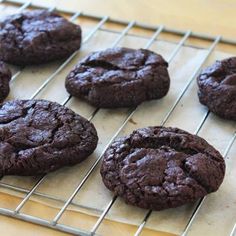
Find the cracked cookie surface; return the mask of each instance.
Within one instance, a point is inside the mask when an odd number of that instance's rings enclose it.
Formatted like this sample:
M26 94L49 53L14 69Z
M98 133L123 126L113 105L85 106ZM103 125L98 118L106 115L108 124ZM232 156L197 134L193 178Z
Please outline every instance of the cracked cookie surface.
M8 67L4 63L0 61L0 102L2 102L8 95L10 90L9 83L11 79L12 74L11 73L11 72Z
M7 175L35 175L44 174L55 170L61 167L78 163L84 160L93 152L97 145L98 138L97 133L93 125L89 121L73 112L73 111L57 103L44 100L14 100L0 105L0 176Z
M236 121L236 57L232 57L221 61L217 61L212 65L203 70L199 76L197 82L198 82L199 90L198 94L200 102L208 107L210 111L224 118L234 120Z
M24 66L27 65L44 63L55 60L67 57L80 48L81 40L81 30L80 26L73 24L64 18L53 12L50 12L46 10L34 10L12 15L11 15L0 21L0 59L4 61L12 64Z
M128 136L120 138L113 142L104 155L101 169L101 173L105 186L119 196L123 198L129 204L148 209L159 210L176 207L195 201L209 193L216 191L219 187L223 180L225 172L225 163L223 158L220 153L216 150L203 139L197 136L176 128L167 128L166 127L149 127L136 130Z
M137 49L139 50L118 47L104 50L105 51L93 52L77 64L77 65L67 76L65 85L68 92L73 96L83 98L88 101L93 105L97 107L111 108L122 107L128 107L135 106L147 100L156 99L160 98L166 95L169 89L170 83L169 75L167 70L168 64L161 56L151 51L143 49Z

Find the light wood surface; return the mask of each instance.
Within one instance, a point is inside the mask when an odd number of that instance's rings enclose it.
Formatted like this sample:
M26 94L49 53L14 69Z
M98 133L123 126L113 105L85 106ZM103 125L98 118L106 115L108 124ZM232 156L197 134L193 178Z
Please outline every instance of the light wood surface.
M95 14L104 15L108 15L116 18L120 18L130 20L135 20L146 23L155 24L163 24L170 27L184 30L188 29L209 34L218 35L222 35L229 38L236 38L235 12L236 6L236 0L168 0L162 1L164 0L58 0L58 5L66 9L77 10L81 10ZM43 3L43 0L39 0L35 2ZM46 0L47 4L50 1Z
M43 1L34 1L43 4L52 4L57 2L59 6L69 10L82 10L86 12L101 15L108 15L116 18L120 18L130 20L135 20L146 23L155 24L164 24L170 27L184 30L189 29L200 32L216 35L222 35L225 37L235 39L236 37L235 11L236 7L236 1L230 0L180 0L176 1L172 0L122 0L75 0ZM0 217L0 227L2 235L11 236L19 234L22 235L43 235L47 236L52 235L66 235L55 231L38 226L1 216ZM128 228L131 226L115 225L119 230L118 232L132 231L135 229ZM0 197L0 201L7 198L9 196L1 195ZM15 204L14 202L9 202L9 207ZM108 228L103 231L108 233L110 228ZM148 235L156 235L150 231Z

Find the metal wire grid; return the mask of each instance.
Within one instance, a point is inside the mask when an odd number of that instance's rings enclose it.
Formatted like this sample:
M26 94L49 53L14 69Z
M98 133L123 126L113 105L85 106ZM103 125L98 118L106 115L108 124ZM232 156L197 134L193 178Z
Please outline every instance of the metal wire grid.
M236 41L225 39L220 36L214 37L197 33L194 33L190 31L180 31L173 29L169 29L163 26L148 26L133 21L129 22L111 19L106 16L103 17L91 15L80 12L75 12L61 11L59 12L66 13L73 15L70 19L72 21L76 20L78 17L83 16L98 20L97 24L84 39L82 43L85 43L93 37L96 33L105 23L110 22L127 25L110 47L116 47L126 34L128 34L131 29L136 26L146 30L153 30L154 33L144 48L149 48L161 33L166 32L181 35L182 38L176 46L168 60L170 64L182 47L190 37L194 37L205 40L211 40L212 42L211 46L207 49L207 53L204 58L194 72L169 111L161 123L161 125L165 125L165 124L185 93L192 83L208 58L214 50L218 43L222 42L236 46ZM21 213L21 210L33 194L40 194L34 192L44 180L46 175L42 176L32 188L30 191L22 188L9 185L0 182L0 186L26 193L26 195L16 208L15 210L11 210L3 208L0 208L0 214L5 215L41 225L58 230L78 235L94 235L105 218L110 209L117 199L115 195L106 207L89 233L81 229L58 223L58 222L66 210L87 180L99 163L105 150L121 131L134 114L137 108L134 108L112 138L103 152L88 171L82 180L57 214L52 221L45 220L38 217L35 217L27 214ZM44 82L35 92L30 99L34 99L71 61L76 56L79 51L76 51L65 61L60 65L56 71L47 78ZM182 236L186 236L191 225L195 219L206 197L205 197L200 200L188 222ZM142 222L138 227L135 236L140 235L148 220L152 213L151 209L147 213ZM236 137L236 133L235 132L224 152L224 157L226 157L235 141ZM207 111L204 116L194 134L198 134L207 118L211 112ZM19 6L16 12L20 12L29 7L32 6L32 1L29 1ZM6 2L19 4L20 3L13 0L0 0L0 2ZM69 95L61 105L65 105L70 101L71 97ZM20 75L21 71L20 69L13 77L13 81ZM90 120L94 117L98 110L97 108L89 119ZM236 226L233 227L231 234L232 236L235 234ZM58 201L58 199L45 195L41 195L44 197L51 198ZM57 10L56 7L52 7L48 9L49 11Z

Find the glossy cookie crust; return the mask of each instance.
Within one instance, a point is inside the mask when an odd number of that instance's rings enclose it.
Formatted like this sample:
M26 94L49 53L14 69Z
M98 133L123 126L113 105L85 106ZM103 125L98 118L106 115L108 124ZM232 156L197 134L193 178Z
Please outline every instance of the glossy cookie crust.
M103 181L106 187L117 195L121 197L129 204L148 209L159 210L176 207L195 201L209 193L216 191L219 187L223 180L225 172L225 163L222 155L203 139L197 136L176 128L154 127L149 127L136 130L130 135L114 141L105 153L101 168L101 173Z
M12 101L3 103L0 107L0 136L1 140L0 145L0 176L7 175L38 175L47 173L65 166L76 164L84 160L93 152L97 145L98 138L97 133L93 125L89 121L73 112L73 111L57 103L44 100L14 100Z
M167 94L170 84L170 78L167 70L168 64L161 56L151 51L143 49L117 48L105 49L107 50L92 53L77 64L67 77L66 82L66 89L71 95L82 98L86 100L93 105L97 107L109 108L126 107L131 107L136 106L144 101L148 100L161 98Z
M81 40L81 27L70 22L56 13L45 10L33 10L9 16L1 21L0 22L0 60L13 64L23 66L35 64L39 64L60 59L67 57L80 48Z
M199 89L198 96L199 94L199 99L202 104L208 106L209 110L223 118L227 119L236 120L236 57L232 57L221 61L217 61L212 65L203 70L199 76L197 81L198 83Z
M11 73L11 72L5 63L4 63L0 61L0 102L2 102L8 95L10 90L9 83L11 79L12 74Z

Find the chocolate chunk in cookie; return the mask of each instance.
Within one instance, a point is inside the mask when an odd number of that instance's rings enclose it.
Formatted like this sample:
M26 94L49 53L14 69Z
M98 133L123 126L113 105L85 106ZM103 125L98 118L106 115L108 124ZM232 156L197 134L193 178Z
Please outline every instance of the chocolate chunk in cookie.
M0 61L0 102L2 102L8 95L10 90L9 85L10 80L12 75L10 70L9 69L4 63Z
M64 166L77 164L87 158L93 152L97 145L98 138L97 133L93 125L89 121L73 112L73 111L57 103L44 100L15 100L1 104L0 109L0 171L0 176L7 175L36 175L48 173Z
M97 107L111 108L124 107L130 107L135 106L147 100L156 99L160 98L166 95L169 89L170 83L169 75L167 70L168 64L161 56L151 51L143 49L115 48L114 48L92 53L80 62L78 64L69 74L66 79L66 89L71 95L85 99L93 105Z
M6 62L21 66L44 63L55 60L67 57L80 48L81 40L81 28L55 13L44 10L34 10L9 16L0 22L0 59Z
M225 163L220 153L203 139L197 136L176 128L154 127L149 127L136 130L130 135L114 141L105 153L101 168L101 174L106 187L117 195L122 197L129 204L148 209L159 210L176 207L195 201L209 193L216 191L219 187L223 180L225 172Z
M199 92L198 93L200 102L208 107L210 111L224 118L234 120L236 121L236 57L232 57L221 61L217 61L212 65L203 70L197 79L199 88Z

